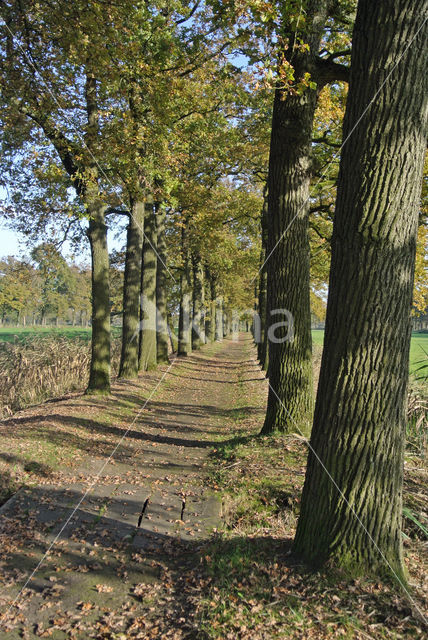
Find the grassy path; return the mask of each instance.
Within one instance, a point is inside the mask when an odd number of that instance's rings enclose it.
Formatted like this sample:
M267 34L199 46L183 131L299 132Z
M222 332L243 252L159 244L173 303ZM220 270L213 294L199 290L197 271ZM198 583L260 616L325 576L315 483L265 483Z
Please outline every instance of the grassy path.
M15 493L0 513L0 638L66 638L112 640L142 639L183 640L253 640L325 638L416 638L422 634L422 626L409 601L393 587L362 579L349 583L343 575L312 573L289 554L297 518L306 454L306 443L294 434L258 438L265 410L267 383L257 363L249 335L207 346L131 383L115 383L110 399L75 395L22 412L0 423L4 495ZM420 608L423 604L423 542L407 522L405 545L412 592ZM412 469L407 469L405 499L418 499L423 490L420 463L416 459Z
M42 405L35 410L23 412L1 424L2 437L10 462L25 470L20 478L26 485L6 504L0 517L2 560L2 590L3 630L9 630L7 637L48 637L52 631L56 637L113 638L127 629L126 637L150 637L150 629L157 627L160 608L173 637L183 625L176 620L177 611L168 598L160 603L158 597L173 567L180 571L182 555L194 556L201 543L220 522L220 499L205 481L203 465L209 450L235 421L240 394L239 373L242 367L242 344L225 339L140 379L139 383L116 383L110 399L76 396L64 401Z

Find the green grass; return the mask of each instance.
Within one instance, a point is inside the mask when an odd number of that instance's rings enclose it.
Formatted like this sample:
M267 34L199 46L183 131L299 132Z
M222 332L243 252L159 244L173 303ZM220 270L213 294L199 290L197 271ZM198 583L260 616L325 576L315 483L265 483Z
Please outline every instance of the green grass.
M413 373L420 367L423 361L427 362L428 344L428 333L419 333L413 332L411 341L410 350L410 372Z
M92 331L90 327L87 328L78 326L62 326L56 327L48 326L12 327L9 326L5 327L0 327L0 342L16 342L16 337L20 340L24 340L31 337L51 335L58 336L63 336L71 338L78 338L84 340L89 340L91 336ZM121 335L121 327L112 327L112 333L115 338Z
M428 333L423 333L413 332L412 335L410 349L410 354L409 367L410 373L414 373L421 361L427 358L426 353L428 353ZM314 345L323 345L324 337L324 330L312 330L312 337Z

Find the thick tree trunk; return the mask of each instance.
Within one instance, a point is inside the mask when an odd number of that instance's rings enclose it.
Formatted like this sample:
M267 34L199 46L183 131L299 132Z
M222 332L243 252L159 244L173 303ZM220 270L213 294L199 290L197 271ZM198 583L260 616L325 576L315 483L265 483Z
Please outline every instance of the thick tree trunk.
M167 294L166 287L167 279L166 262L167 258L166 249L165 224L165 209L161 207L157 213L157 249L158 255L156 277L156 304L157 314L156 319L157 341L157 363L162 364L169 363L168 352L168 343L167 306Z
M232 313L228 307L224 307L224 312L223 317L224 315L223 324L223 337L227 337L231 333L232 329Z
M92 269L92 345L90 375L87 393L94 394L108 394L110 390L110 310L109 287L109 260L107 244L107 228L104 217L106 208L103 204L93 204L87 207L90 216L88 234L91 249Z
M204 272L202 263L199 255L195 254L192 257L193 281L193 311L192 334L192 349L199 349L205 342L204 309Z
M209 286L209 293L210 297L209 306L208 320L205 327L206 329L206 337L208 341L213 342L215 341L216 317L216 289L215 276L207 270L206 277L206 281Z
M144 202L135 200L131 204L131 216L128 224L123 294L123 317L122 340L121 357L119 369L119 378L132 379L138 377L139 335L140 304L139 306L141 279L144 214Z
M268 240L267 203L265 199L261 219L261 234L262 238L261 259L261 264L259 276L258 305L258 311L260 327L260 335L254 337L258 338L257 348L258 358L262 368L266 371L267 365L267 337L266 333L267 315L267 266L265 263L267 256L266 251Z
M310 174L310 144L313 118L316 102L316 93L310 89L302 96L288 96L284 101L279 90L275 93L269 172L269 249L267 259L267 293L269 310L287 310L294 318L295 335L293 341L284 340L285 331L277 329L274 336L280 340L269 340L269 371L270 385L266 418L262 432L295 430L295 421L303 431L308 432L313 408L311 323L309 296L309 260L308 217ZM286 317L281 312L268 319L268 326L275 322L282 322Z
M308 225L310 174L310 155L314 114L317 101L317 91L307 87L300 96L280 89L275 90L269 163L268 184L267 308L269 313L267 326L274 330L273 324L286 321L287 317L280 309L292 314L294 325L294 339L288 339L289 331L286 326L276 328L273 336L269 336L269 368L268 373L270 382L267 411L262 433L269 433L275 430L294 431L297 423L301 430L309 432L313 411L312 351L310 303L309 299L310 277ZM321 0L311 0L307 3L305 31L302 37L308 45L308 52L293 51L291 47L284 53L293 66L296 79L300 79L309 72L312 81L317 81L316 57L327 17L326 2ZM286 33L291 42L296 35Z
M215 341L223 341L223 297L218 295L216 290L216 300L215 298L216 303L215 326Z
M171 318L170 314L167 314L167 322L168 334L172 353L177 353L178 347L178 338L175 332L174 326Z
M341 160L332 246L332 257L324 349L311 444L300 515L294 548L308 560L315 563L331 560L355 573L378 574L392 569L400 577L403 571L401 533L402 483L406 391L411 323L410 318L420 187L425 148L427 115L425 62L427 50L426 27L413 42L428 10L428 1L398 0L383 2L360 0L354 30L350 88L344 126L345 143Z
M183 267L182 268L180 282L180 299L179 322L178 347L178 355L186 356L192 351L191 328L191 272L190 255L188 241L188 230L185 222L182 228L182 247L181 245Z
M156 216L153 204L153 200L149 198L145 205L144 226L143 255L143 264L141 276L140 326L140 346L138 362L138 367L140 371L150 371L156 368L157 359L156 348L156 270L157 266L156 247Z
M156 277L157 263L156 246L157 242L156 237L156 216L152 199L150 197L145 205L143 250L141 284L140 317L139 371L146 371L153 370L157 364L156 331Z

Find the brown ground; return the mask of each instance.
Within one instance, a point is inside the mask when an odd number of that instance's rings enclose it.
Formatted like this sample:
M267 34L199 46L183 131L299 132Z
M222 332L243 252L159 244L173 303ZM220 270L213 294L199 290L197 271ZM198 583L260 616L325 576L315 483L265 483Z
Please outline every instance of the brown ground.
M4 496L15 494L0 511L0 604L2 612L0 638L64 638L124 640L128 638L266 640L277 638L415 638L421 636L423 626L410 600L386 584L309 572L289 555L303 479L306 447L301 438L290 436L256 439L265 411L267 383L257 364L249 335L241 335L238 343L229 339L206 347L132 383L116 382L110 399L75 395L22 412L0 424L3 451L0 468ZM423 546L419 538L407 537L405 558L415 585L415 603L422 608ZM419 495L421 484L417 469L407 476L407 490ZM217 535L216 528L227 520L226 535Z
M159 615L158 588L170 570L169 558L174 566L183 554L191 558L212 529L219 524L221 504L217 495L205 486L203 466L207 453L233 419L237 396L238 373L243 367L255 372L255 377L262 378L255 362L243 362L242 344L226 339L143 377L136 383L117 382L109 399L77 396L22 412L1 424L3 444L10 439L6 463L19 465L20 480L24 469L35 486L23 488L6 504L0 517L2 560L1 568L3 623L8 637L67 637L73 628L78 637L117 637L102 634L120 632L127 628L129 634L149 637L154 610ZM177 612L172 604L164 601L161 615L174 617L170 636L174 638ZM140 527L136 525L146 503Z

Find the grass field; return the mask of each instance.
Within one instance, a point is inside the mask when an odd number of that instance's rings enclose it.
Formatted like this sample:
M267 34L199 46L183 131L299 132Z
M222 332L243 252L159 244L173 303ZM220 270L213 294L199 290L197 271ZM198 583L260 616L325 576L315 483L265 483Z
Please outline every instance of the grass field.
M411 341L410 354L410 372L414 373L422 360L427 360L428 348L428 333L421 333L413 332ZM312 330L313 343L319 345L323 345L324 335L324 330L317 330Z
M48 326L44 327L40 326L34 327L11 327L0 327L0 342L15 342L17 338L22 340L28 337L43 336L51 335L58 336L62 336L72 338L79 338L85 340L89 340L91 336L92 331L90 327L87 328L79 326L64 326L56 327ZM118 337L121 333L121 327L112 327L112 333L114 337Z
M22 340L27 337L49 335L65 336L71 338L79 338L85 340L89 340L91 335L91 328L75 327L71 326L55 327L38 327L0 327L0 341L15 342L17 339ZM410 352L410 372L412 373L418 368L420 361L427 359L428 349L428 333L418 333L414 332L412 336ZM324 338L324 330L312 330L313 343L317 345L322 345ZM121 333L121 327L112 327L112 333L114 337L119 337Z

